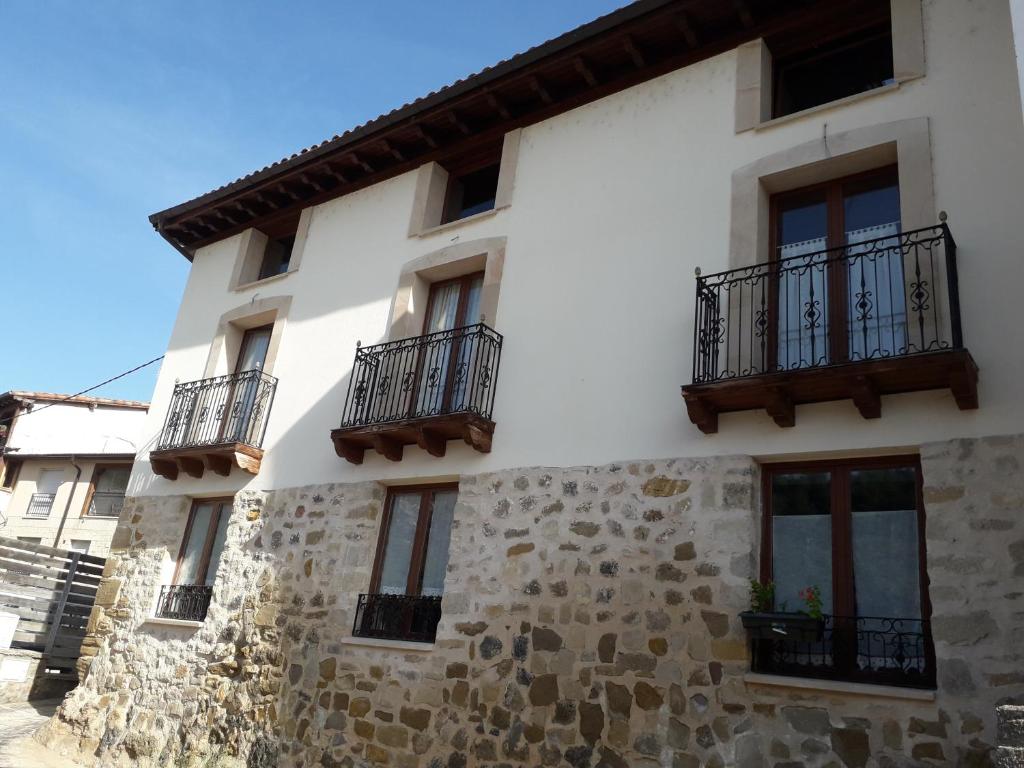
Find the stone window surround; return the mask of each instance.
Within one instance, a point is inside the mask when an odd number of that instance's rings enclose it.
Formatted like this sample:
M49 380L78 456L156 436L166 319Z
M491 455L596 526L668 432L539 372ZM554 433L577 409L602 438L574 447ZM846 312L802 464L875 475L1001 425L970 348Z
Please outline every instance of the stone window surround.
M895 83L777 118L772 118L772 55L762 37L737 47L736 62L735 133L771 126L866 97L896 89L903 83L925 75L925 56L921 0L891 0L891 16L893 51L893 71Z
M249 228L240 234L231 277L228 286L231 291L240 292L286 277L299 269L308 236L309 229L314 208L310 207L301 210L287 272L257 280L268 237L257 228Z
M202 379L230 372L239 353L245 330L273 323L273 327L263 370L268 374L272 374L285 326L292 299L290 295L273 296L261 299L256 294L247 303L222 314L218 321L217 330L209 350Z
M515 179L522 129L516 129L504 134L494 208L462 219L442 223L448 183L448 173L439 163L431 161L418 168L408 234L409 238L429 235L489 216L511 205Z
M891 686L811 678L794 677L747 672L743 676L744 683L749 687L764 687L860 696L878 698L901 699L929 702L936 699L936 691L926 689L903 688Z
M474 240L447 246L408 262L402 266L398 285L394 298L389 326L388 341L421 336L431 283L482 271L484 275L480 304L482 322L495 327L500 287L505 255L506 237L495 237ZM478 322L481 318L472 318L472 322Z
M769 261L769 199L771 195L896 163L898 167L902 229L906 231L935 225L937 221L928 117L917 117L838 132L773 153L735 170L732 175L728 269L733 269Z

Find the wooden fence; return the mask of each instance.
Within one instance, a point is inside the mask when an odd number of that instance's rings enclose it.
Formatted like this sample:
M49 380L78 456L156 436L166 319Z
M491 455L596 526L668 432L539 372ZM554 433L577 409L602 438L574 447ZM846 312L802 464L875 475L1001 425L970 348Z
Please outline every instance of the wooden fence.
M45 676L62 679L77 679L76 664L105 563L103 558L7 538L0 537L0 611L17 614L19 619L12 646L43 652Z

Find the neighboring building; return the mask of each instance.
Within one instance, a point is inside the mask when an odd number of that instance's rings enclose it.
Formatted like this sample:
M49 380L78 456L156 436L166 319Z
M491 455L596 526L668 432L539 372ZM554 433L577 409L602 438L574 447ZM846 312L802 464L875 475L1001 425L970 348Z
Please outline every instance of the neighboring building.
M1 536L103 556L107 554L124 500L134 456L142 446L148 403L36 392L12 391L0 395L0 528Z
M1020 229L1023 218L1024 134L1007 0L640 1L344 134L151 218L157 229L193 263L145 431L159 438L139 456L86 643L88 674L41 737L98 764L148 766L223 756L251 766L801 766L990 765L998 704L1024 700L1020 639L1024 634L1024 433ZM802 609L809 587L820 596L822 619L743 613L754 577L775 582L774 609Z

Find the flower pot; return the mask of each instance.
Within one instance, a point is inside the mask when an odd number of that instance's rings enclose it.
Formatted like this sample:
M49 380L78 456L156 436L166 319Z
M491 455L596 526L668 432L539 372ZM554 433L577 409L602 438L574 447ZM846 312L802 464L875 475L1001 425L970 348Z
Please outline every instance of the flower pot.
M763 612L745 611L740 614L741 621L749 636L753 639L777 640L807 642L820 642L823 635L823 620L803 613L789 612Z

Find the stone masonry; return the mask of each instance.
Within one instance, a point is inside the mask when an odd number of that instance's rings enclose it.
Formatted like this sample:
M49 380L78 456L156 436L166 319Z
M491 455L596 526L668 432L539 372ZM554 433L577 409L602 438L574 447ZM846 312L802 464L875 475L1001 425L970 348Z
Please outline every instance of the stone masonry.
M995 706L1024 702L1024 684L1013 640L1023 631L1024 534L1022 530L1024 437L951 442L923 447L928 556L939 685L933 698L915 699L749 684L747 643L736 614L745 608L759 548L758 465L747 457L646 461L585 468L530 468L461 477L441 621L433 648L376 647L350 637L356 597L368 588L385 489L377 483L337 484L238 495L207 619L199 629L149 623L165 563L177 553L190 500L180 497L145 497L126 503L90 630L88 674L39 738L50 746L101 766L397 766L401 768L460 768L464 766L761 767L992 765L996 740Z

